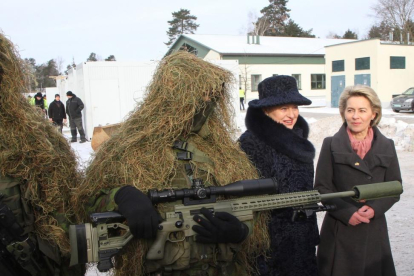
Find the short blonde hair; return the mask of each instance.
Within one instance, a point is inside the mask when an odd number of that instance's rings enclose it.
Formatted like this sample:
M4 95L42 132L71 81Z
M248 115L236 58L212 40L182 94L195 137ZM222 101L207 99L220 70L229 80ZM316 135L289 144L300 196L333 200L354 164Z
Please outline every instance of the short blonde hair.
M367 86L363 85L357 85L351 86L346 87L340 96L339 101L339 107L340 115L345 123L345 111L348 99L355 96L361 96L366 98L370 103L373 112L377 114L375 118L371 122L371 127L378 125L382 117L382 111L381 102L378 96L375 91L371 88Z

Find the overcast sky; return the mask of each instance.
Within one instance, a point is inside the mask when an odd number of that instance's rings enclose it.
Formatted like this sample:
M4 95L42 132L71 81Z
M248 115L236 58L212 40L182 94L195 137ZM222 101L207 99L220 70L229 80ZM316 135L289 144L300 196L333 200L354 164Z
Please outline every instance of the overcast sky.
M198 17L197 22L200 26L195 34L218 34L239 35L246 34L249 11L259 15L262 8L268 5L268 0L135 0L73 0L69 1L35 0L0 0L0 30L17 45L21 56L25 58L36 58L37 65L59 57L64 60L64 67L75 59L76 64L86 61L92 51L103 59L112 54L119 61L144 61L161 59L168 49L164 44L168 39L166 32L169 26L167 21L172 19L171 13L182 8L190 10L192 14ZM313 28L313 32L317 37L324 38L331 32L342 35L349 28L361 37L365 37L370 27L375 21L370 8L377 0L289 0L290 17L305 30Z

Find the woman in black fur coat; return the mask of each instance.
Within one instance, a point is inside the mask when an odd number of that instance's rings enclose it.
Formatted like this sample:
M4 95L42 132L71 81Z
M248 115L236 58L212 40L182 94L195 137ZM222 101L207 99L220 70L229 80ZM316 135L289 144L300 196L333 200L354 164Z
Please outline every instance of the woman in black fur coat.
M286 193L313 190L313 184L314 171L313 160L316 152L313 146L307 139L309 132L308 124L299 114L298 105L307 105L312 104L310 100L300 95L294 78L289 76L275 76L263 80L259 85L259 99L250 101L246 116L246 123L247 131L243 133L239 140L241 147L258 170L261 177L265 178L276 177L278 184L279 193ZM319 241L318 229L315 215L307 219L292 222L293 210L288 208L286 209L272 210L269 226L269 232L271 239L271 250L267 257L261 256L256 259L259 275L286 276L318 276L315 254L315 248Z

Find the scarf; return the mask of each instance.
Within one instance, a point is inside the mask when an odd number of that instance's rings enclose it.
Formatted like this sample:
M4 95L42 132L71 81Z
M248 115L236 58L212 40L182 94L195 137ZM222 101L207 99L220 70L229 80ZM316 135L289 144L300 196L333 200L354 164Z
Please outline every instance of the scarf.
M274 121L264 113L262 109L257 109L249 107L247 111L245 122L248 130L254 134L257 138L277 151L295 160L305 163L312 163L315 155L315 150L311 142L307 139L309 132L309 128L307 122L299 115L296 123L293 129L289 129L282 124Z
M371 127L369 128L366 136L363 140L359 140L355 139L351 132L349 128L347 126L347 131L351 144L352 149L355 151L358 156L362 159L364 158L366 154L371 148L372 143L374 134L373 135L373 130Z

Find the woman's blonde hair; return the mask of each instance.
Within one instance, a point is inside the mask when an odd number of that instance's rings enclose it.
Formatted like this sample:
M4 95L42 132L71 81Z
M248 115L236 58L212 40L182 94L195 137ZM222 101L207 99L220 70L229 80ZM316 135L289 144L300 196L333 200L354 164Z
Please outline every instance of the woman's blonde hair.
M378 96L375 91L371 88L367 86L363 85L357 85L353 86L349 86L345 88L341 95L339 99L339 107L340 115L345 123L345 110L347 106L347 102L349 98L356 96L361 96L366 98L370 103L373 112L377 114L375 118L371 122L371 127L378 125L382 117L382 111L381 102Z

